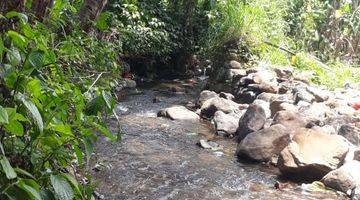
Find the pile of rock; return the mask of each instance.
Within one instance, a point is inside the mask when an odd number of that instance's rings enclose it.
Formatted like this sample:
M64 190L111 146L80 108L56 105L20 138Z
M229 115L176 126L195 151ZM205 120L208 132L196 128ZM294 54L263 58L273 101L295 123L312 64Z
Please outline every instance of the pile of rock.
M360 156L355 156L360 144L360 122L359 113L352 105L360 100L360 91L352 88L340 88L333 91L328 90L324 87L313 86L305 79L294 76L292 69L229 69L229 80L232 80L232 94L214 92L206 90L201 93L198 102L199 109L197 113L203 118L212 119L218 135L229 136L234 136L239 142L237 153L239 157L261 162L270 162L277 166L284 175L300 177L307 180L321 180L327 186L346 193L356 195L356 191L360 191ZM230 66L237 66L233 62Z
M207 90L202 91L196 104L199 109L195 113L183 107L177 107L169 108L159 112L159 116L167 116L172 119L189 120L198 120L202 118L212 120L216 130L216 134L227 137L236 138L239 143L236 154L240 157L260 162L269 162L277 166L284 175L300 177L309 180L320 180L327 186L354 196L360 196L360 122L359 113L353 105L360 102L360 91L350 87L340 88L333 91L328 90L324 87L310 85L306 79L293 75L292 69L240 69L238 63L231 61L228 77L232 82L232 94L223 92L219 93Z

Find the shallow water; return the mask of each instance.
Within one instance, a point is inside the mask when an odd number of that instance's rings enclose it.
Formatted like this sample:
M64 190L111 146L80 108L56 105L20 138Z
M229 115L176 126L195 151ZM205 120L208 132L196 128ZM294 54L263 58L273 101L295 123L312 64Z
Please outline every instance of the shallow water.
M98 186L96 190L107 199L158 199L162 200L173 199L290 199L344 199L334 192L308 193L302 191L298 185L290 183L284 190L275 190L274 185L278 178L278 172L275 168L268 166L242 163L238 161L234 155L236 143L230 139L222 139L214 136L211 124L207 122L196 123L182 122L156 117L156 113L162 108L172 105L185 105L189 100L193 100L194 95L180 94L164 92L160 89L156 88L143 90L141 94L126 96L119 105L117 111L120 116L123 130L125 134L120 142L116 143L110 142L105 139L100 139L97 145L96 161L103 167L98 170L92 170L94 180ZM224 147L221 151L213 151L203 149L197 145L199 139L211 139ZM152 100L155 96L160 97L162 102L153 104ZM116 127L116 120L110 120L111 127Z

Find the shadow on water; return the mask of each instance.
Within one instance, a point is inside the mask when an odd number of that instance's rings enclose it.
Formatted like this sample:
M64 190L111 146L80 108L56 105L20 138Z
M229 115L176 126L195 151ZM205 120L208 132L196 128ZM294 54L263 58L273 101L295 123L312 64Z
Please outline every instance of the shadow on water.
M195 123L174 121L156 117L156 113L161 109L173 105L184 105L189 101L193 101L195 91L188 93L174 92L170 95L158 86L144 89L140 94L128 96L120 103L117 109L125 134L122 141L115 143L110 142L105 139L100 139L97 145L96 163L100 163L103 168L91 171L98 186L97 191L107 199L158 199L162 200L171 199L269 199L341 199L334 193L303 193L295 183L280 191L273 188L279 174L274 167L239 161L234 155L237 143L230 139L225 139L214 136L212 125L208 122ZM223 147L222 151L215 151L203 149L197 145L199 139L205 138L214 141ZM161 99L160 103L153 103L152 99L158 95ZM116 128L116 120L110 120L110 127Z

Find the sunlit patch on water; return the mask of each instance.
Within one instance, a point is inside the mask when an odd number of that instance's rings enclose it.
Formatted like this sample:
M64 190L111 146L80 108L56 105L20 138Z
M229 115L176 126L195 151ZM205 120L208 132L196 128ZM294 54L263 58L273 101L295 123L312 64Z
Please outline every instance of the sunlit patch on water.
M146 112L141 112L134 114L138 117L142 117L151 118L155 118L157 117L157 113L156 113L153 111L144 111Z

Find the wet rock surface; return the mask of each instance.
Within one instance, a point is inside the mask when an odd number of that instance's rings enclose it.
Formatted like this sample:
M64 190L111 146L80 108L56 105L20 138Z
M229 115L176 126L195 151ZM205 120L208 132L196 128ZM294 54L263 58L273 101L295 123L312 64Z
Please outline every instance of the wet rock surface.
M116 144L101 138L97 143L95 159L96 163L104 163L102 170L91 171L97 186L96 190L99 195L105 199L202 199L208 200L219 199L341 199L344 198L331 191L313 192L303 192L299 185L291 183L283 183L281 189L275 189L274 185L278 180L278 171L272 167L255 164L238 162L237 157L234 155L237 143L233 140L215 136L211 124L204 122L179 121L156 117L158 111L175 105L184 105L189 101L193 101L193 95L165 93L156 91L156 87L149 90L145 90L140 94L133 96L128 96L122 100L117 109L124 133L122 140ZM224 148L220 150L205 149L197 145L200 140L204 140L212 146L216 143ZM114 118L109 122L114 132L117 126ZM162 100L157 103L152 103L153 96L159 96Z

